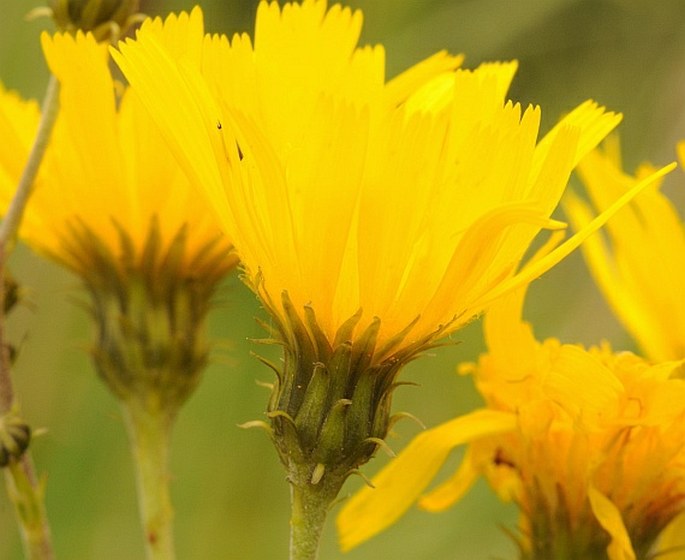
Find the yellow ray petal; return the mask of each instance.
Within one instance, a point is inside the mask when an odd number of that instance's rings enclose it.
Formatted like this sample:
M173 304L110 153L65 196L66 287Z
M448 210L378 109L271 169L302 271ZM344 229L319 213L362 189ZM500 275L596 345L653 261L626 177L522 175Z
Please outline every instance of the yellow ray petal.
M222 129L222 112L213 100L206 84L199 76L198 71L193 66L182 67L177 64L152 34L146 34L141 30L135 49L128 42L119 44L120 51L109 49L113 58L126 74L127 78L162 131L179 163L193 183L204 188L210 196L222 201L225 197L222 180L223 172L220 168L220 162L225 162L228 155L225 146L232 147L232 141L223 140L230 133ZM213 204L213 208L218 212L220 221L227 221L225 204Z
M423 85L440 75L449 73L461 66L464 59L463 55L452 56L445 51L440 51L418 63L389 81L386 85L385 90L385 100L389 107L396 107L406 100L409 96Z
M587 100L564 117L539 143L536 149L536 165L540 165L551 145L555 136L565 127L574 127L580 131L580 140L575 151L573 161L574 168L582 158L599 144L621 121L623 116L619 113L607 112L593 100Z
M672 163L660 169L648 177L639 182L629 191L622 196L606 210L596 217L582 230L578 232L544 257L528 264L517 274L508 280L499 284L496 288L477 301L475 307L485 308L493 301L515 288L533 280L557 264L582 244L587 237L599 229L626 204L651 184L676 168L676 164Z
M346 551L358 545L389 526L407 510L433 478L453 448L485 436L506 432L514 429L516 422L515 415L489 410L478 410L421 433L408 445L406 449L372 480L375 488L365 487L347 502L338 517L337 524L341 547Z
M685 346L685 324L682 319L685 308L682 286L685 276L682 256L685 252L685 230L674 206L659 190L661 180L656 182L607 224L606 236L593 236L583 248L590 270L612 308L645 353L654 360L668 360L682 357ZM594 207L601 211L643 177L652 171L648 166L642 166L633 178L618 167L617 154L608 154L606 149L592 151L581 161L578 171ZM568 211L577 228L588 222L593 212L590 207L573 197L569 197Z
M0 173L7 173L11 192L15 189L31 148L40 117L40 111L38 105L35 101L24 101L16 92L8 91L0 83L0 141L1 145L12 149L0 150Z
M605 496L592 485L588 489L588 495L593 513L601 525L611 535L611 542L607 549L609 560L635 560L636 557L628 534L620 513L616 506Z
M681 513L664 529L659 538L655 557L664 560L685 560L685 513Z
M626 327L646 354L656 359L665 359L675 357L669 345L669 339L664 334L654 316L627 286L621 274L614 256L602 235L598 233L588 237L581 248L593 278L602 291L609 304L617 315L621 317ZM570 192L564 197L564 210L575 231L581 230L589 224L594 215L587 204Z
M462 498L475 482L481 473L473 464L471 456L471 450L468 449L457 471L451 477L424 496L419 499L419 506L423 509L433 512L438 512L443 511Z

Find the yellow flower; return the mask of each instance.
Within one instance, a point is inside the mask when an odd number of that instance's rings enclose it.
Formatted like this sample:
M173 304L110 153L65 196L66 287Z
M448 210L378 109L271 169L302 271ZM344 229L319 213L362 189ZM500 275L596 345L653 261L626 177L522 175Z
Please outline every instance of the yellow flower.
M88 275L81 256L73 252L74 237L81 228L87 228L117 259L122 256L121 231L129 237L134 252L139 255L147 243L153 215L158 222L162 247L167 250L184 223L190 226L183 266L189 266L194 256L209 242L217 239L221 234L204 201L197 196L138 99L131 91L114 82L109 71L106 47L97 45L92 36L79 33L76 37L59 34L52 37L45 34L42 39L48 65L61 83L60 114L19 234L35 249L50 256L81 274ZM3 141L0 157L0 207L7 208L30 148L40 115L35 103L22 101L14 94L3 91L0 107ZM223 251L227 251L229 244L222 240Z
M171 429L179 410L198 385L209 356L205 325L218 282L237 264L227 237L221 233L203 198L196 194L135 92L115 82L110 73L107 47L98 45L93 35L80 33L41 37L48 66L60 83L60 111L18 234L33 247L68 267L80 277L90 296L90 315L94 321L96 341L91 352L97 371L112 393L121 401L137 471L139 496L147 558L173 558L172 509L168 486L170 476L168 463ZM26 159L39 116L36 107L2 90L0 100L0 209L5 212ZM90 12L113 3L89 2Z
M528 325L520 320L522 296L506 298L487 315L485 328L489 353L482 356L477 364L462 368L473 373L487 407L422 433L372 481L376 488L365 488L345 505L338 520L342 546L348 550L392 523L419 497L455 446L469 442L464 460L455 475L419 500L421 506L437 512L458 501L480 475L485 477L502 499L515 501L522 512L521 550L523 559L575 558L579 559L608 558L614 560L646 557L660 532L685 506L685 381L671 377L680 362L652 365L631 353L613 353L607 345L585 349L550 339L538 343Z
M170 369L181 373L183 390L169 380L162 385L176 408L195 387L197 376L206 363L207 349L201 330L210 300L218 281L237 264L226 237L222 235L202 198L198 197L134 92L114 82L109 69L107 47L98 44L92 35L43 34L42 43L48 65L60 82L60 112L19 232L20 236L36 250L60 262L80 276L93 297L93 314L97 321L99 341L93 353L100 373L118 397L127 398L136 391L141 369L162 367L156 355L169 345ZM37 106L3 90L0 94L0 209L7 209L30 149L40 116ZM140 354L125 349L130 342L141 346Z
M198 7L191 13L145 23L134 40L121 44L115 58L163 130L190 177L205 189L226 232L234 240L253 286L273 301L275 313L285 316L280 297L285 290L298 313L310 305L325 336L332 341L341 325L361 309L360 330L380 318L379 347L413 323L405 342L417 342L446 324L453 331L482 311L507 286L530 242L540 229L564 227L550 218L573 167L620 119L588 101L573 111L536 145L541 109L506 102L506 93L517 64L485 64L473 71L455 70L462 59L439 53L385 83L383 47L357 47L362 14L337 5L327 11L324 1L308 0L301 4L260 3L253 45L247 35L202 37L202 15ZM246 158L239 171L230 163Z
M159 126L190 179L203 188L223 228L236 245L249 283L272 315L271 339L284 344L284 365L271 365L277 376L268 410L270 431L294 489L294 510L311 511L333 499L346 477L369 459L382 444L391 423L391 399L401 367L448 333L466 324L503 294L534 279L564 257L646 183L640 185L584 231L544 257L520 267L528 246L541 230L565 227L551 217L573 168L621 119L589 101L578 106L538 142L540 110L505 100L517 63L485 63L474 70L460 70L461 58L438 53L386 82L383 47L358 47L362 13L318 0L305 0L300 4L259 3L254 37L203 36L201 9L144 23L135 39L120 43L113 56ZM308 505L297 507L298 492L311 492ZM294 532L304 524L293 519Z
M685 232L683 223L672 203L659 189L660 180L640 195L617 215L609 224L604 235L590 236L583 246L583 253L594 278L614 312L645 354L654 361L685 358L685 302L682 287L685 283ZM590 198L591 205L570 193L565 202L565 210L576 229L584 227L595 215L594 209L601 213L613 196L620 196L653 170L650 165L642 165L633 177L622 170L618 138L612 137L606 142L603 150L594 150L581 161L578 170ZM680 551L678 558L685 558L684 546L685 516L681 516L666 532L661 543L662 548ZM685 142L680 142L677 147L681 163L685 162Z
M685 298L682 287L685 283L685 233L682 222L672 204L659 190L660 182L657 182L625 208L608 224L605 235L592 235L583 246L583 252L594 278L616 315L622 322L647 356L654 360L680 359L685 357ZM651 166L643 165L633 177L622 171L618 144L614 141L603 150L594 150L582 160L578 170L592 202L592 206L569 193L565 208L576 229L584 227L594 216L593 206L600 213L615 196L619 196L652 171ZM679 146L682 162L685 144Z
M284 345L283 365L268 364L277 374L268 408L270 427L256 420L270 433L286 470L292 497L291 542L296 555L313 558L327 509L347 477L374 456L396 418L389 415L399 369L443 336L467 323L503 294L534 279L559 261L647 183L642 183L584 231L545 256L520 266L530 243L542 229L562 229L565 225L550 219L575 164L621 120L589 100L572 111L538 143L540 109L505 101L517 63L485 63L474 70L460 70L461 58L439 52L386 83L383 47L358 47L362 13L318 0L297 3L260 2L254 36L204 36L201 10L144 23L134 40L123 42L112 55L155 120L190 179L203 188L225 232L236 244L248 281L271 314L270 340Z

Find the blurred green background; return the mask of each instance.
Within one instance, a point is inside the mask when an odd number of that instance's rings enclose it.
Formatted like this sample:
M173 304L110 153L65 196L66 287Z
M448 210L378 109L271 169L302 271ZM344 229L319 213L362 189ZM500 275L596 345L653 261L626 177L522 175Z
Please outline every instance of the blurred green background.
M382 43L386 46L389 77L439 49L466 53L466 65L472 67L485 60L518 58L520 67L510 98L542 106L544 131L562 114L590 96L626 116L620 129L629 168L645 159L664 164L674 158L674 142L685 135L685 4L680 0L367 0L350 0L347 4L364 9L365 21L362 43ZM22 348L14 374L24 413L33 426L47 429L32 446L39 472L47 474L47 502L59 559L142 560L142 533L138 524L133 475L118 406L93 373L87 355L90 333L84 312L75 304L84 297L75 278L22 247L12 256L11 269L27 290L27 302L9 321L11 337ZM254 298L236 278L229 279L220 292L220 306L211 317L211 334L216 343L213 360L199 389L179 417L175 432L172 465L178 558L194 560L266 560L286 558L288 531L288 490L279 461L264 433L237 429L236 424L262 417L268 394L254 380L270 380L270 373L250 355L251 349L266 353L247 339L262 336L253 318L263 314ZM387 532L343 557L353 560L388 558L431 560L513 558L516 551L500 527L512 527L516 519L514 507L501 505L481 482L461 503L439 516L414 509ZM589 279L581 259L576 254L533 285L526 310L540 337L556 335L565 341L592 343L607 338L618 348L632 348L630 340L612 318ZM457 362L474 360L482 349L478 322L452 337L457 343L409 366L402 377L422 385L399 392L395 409L411 411L431 426L479 405L470 381L454 374ZM0 80L23 95L40 98L47 79L37 37L50 23L45 20L26 22L24 16L39 0L0 0ZM252 29L256 0L204 0L208 30L227 33ZM0 560L14 560L22 557L12 510L3 489L0 493ZM192 7L192 0L144 1L145 12L155 15ZM321 560L340 558L331 519L324 536ZM409 423L399 425L389 444L398 451L419 428ZM678 170L665 187L683 208L685 179ZM389 459L381 455L363 470L370 476ZM362 483L352 479L344 489L350 493Z

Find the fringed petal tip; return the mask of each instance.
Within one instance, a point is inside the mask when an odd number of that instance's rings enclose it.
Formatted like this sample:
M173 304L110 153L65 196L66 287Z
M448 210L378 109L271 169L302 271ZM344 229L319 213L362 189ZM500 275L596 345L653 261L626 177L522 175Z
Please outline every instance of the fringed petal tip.
M613 216L622 208L653 183L676 168L678 164L674 162L659 169L651 175L640 181L602 213L597 216L587 225L543 257L529 263L517 274L500 284L491 292L487 294L478 303L478 307L488 307L492 302L513 290L534 280L557 264L576 249L592 234L598 230Z

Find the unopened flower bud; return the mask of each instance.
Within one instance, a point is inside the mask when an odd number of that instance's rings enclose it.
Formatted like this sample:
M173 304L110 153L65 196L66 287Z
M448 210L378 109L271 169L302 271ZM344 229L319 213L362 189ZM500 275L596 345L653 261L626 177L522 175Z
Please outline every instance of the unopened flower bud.
M0 418L0 467L6 467L12 459L19 459L29 446L31 435L31 429L26 423L12 412Z
M104 40L121 35L140 17L139 11L139 0L48 0L49 7L52 12L52 16L58 28L64 31L70 31L81 30L85 32L91 31L98 40Z

